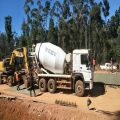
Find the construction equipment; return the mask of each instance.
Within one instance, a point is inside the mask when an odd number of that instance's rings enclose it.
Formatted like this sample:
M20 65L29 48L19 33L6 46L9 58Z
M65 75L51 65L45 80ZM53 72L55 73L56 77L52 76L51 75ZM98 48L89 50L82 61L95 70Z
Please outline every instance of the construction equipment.
M13 50L12 54L10 58L7 58L0 62L0 81L1 85L3 83L8 83L9 85L10 86L11 86L16 83L15 79L14 74L16 71L20 74L19 75L21 78L22 80L22 75L24 75L27 71L28 73L28 69L27 56L27 51L25 47L21 47L23 48L18 48L14 50Z
M51 93L53 93L55 92L57 88L69 89L73 90L76 94L78 96L83 96L86 89L87 90L91 90L93 87L93 72L91 68L90 61L90 56L91 58L90 51L91 50L85 49L77 49L72 51L74 52L67 54L61 49L61 48L50 43L37 43L35 47L35 51L33 51L31 52L29 57L31 58L32 62L31 67L34 68L36 78L39 88L41 92L46 92L47 90Z

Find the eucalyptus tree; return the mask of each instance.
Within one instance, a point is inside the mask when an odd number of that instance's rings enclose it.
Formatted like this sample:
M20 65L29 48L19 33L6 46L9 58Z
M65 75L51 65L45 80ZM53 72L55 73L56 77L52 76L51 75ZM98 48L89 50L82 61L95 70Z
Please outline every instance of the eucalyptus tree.
M43 17L44 23L44 27L47 28L48 24L48 19L50 18L48 18L50 15L50 0L46 0L45 5L43 8L43 15L44 19Z
M54 20L55 18L55 25L58 26L60 19L62 16L62 6L60 2L58 1L60 0L56 0L54 3L50 13L51 17L53 17Z
M67 20L69 20L71 16L70 5L70 1L68 0L64 0L62 4L62 17Z
M92 9L90 13L91 21L91 30L92 28L91 37L92 39L91 44L91 48L92 48L94 52L94 56L98 58L99 57L99 53L100 49L97 48L100 48L100 37L102 36L99 34L103 32L101 30L103 26L103 21L101 17L101 9L99 5L97 4L95 4ZM102 47L101 49L103 49Z
M29 45L29 44L31 41L29 35L30 37L30 29L28 23L24 20L22 24L22 28L21 26L22 31L21 42L19 45L25 46Z
M73 48L74 49L80 48L76 46L79 46L80 42L78 41L79 39L79 32L77 28L77 25L74 19L72 17L68 22L68 26L69 40L69 52L72 52Z
M105 17L105 23L106 21L106 17L109 16L109 8L110 10L109 1L107 0L103 0L103 8L102 6L103 13Z
M44 38L41 38L40 34L41 36L42 34L40 32L44 33L43 32L42 30L44 30L42 25L43 23L43 11L42 0L38 0L33 2L33 0L26 0L25 2L24 9L27 16L27 21L26 25L28 25L29 29L29 43L32 44L34 43L35 44L38 42L42 41Z
M117 30L118 37L117 38L116 49L115 54L116 52L117 62L120 63L120 25Z
M49 27L47 38L47 42L48 41L54 44L57 44L57 39L55 37L55 31L54 22L52 18L50 18Z
M107 21L108 33L108 40L111 47L111 51L113 51L113 54L111 55L116 55L116 59L119 60L120 58L119 56L120 52L119 54L120 50L120 41L119 43L120 39L119 41L120 37L120 31L119 33L120 29L119 26L120 28L120 8L119 6L118 10L115 11L115 16L114 14L108 22Z
M70 19L71 15L70 8L69 4L70 4L69 0L63 0L63 3L61 5L62 9L61 7L62 12L61 10L61 15L62 15L59 22L59 27L58 25L59 29L59 32L58 30L60 39L59 41L59 45L67 52L69 51L70 43L69 32L68 28L69 30L68 22Z
M84 0L85 1L81 0L70 0L71 3L73 7L73 12L72 14L74 19L75 17L75 20L77 27L79 35L78 40L76 42L78 41L80 43L78 44L79 46L77 47L82 48L88 48L88 34L89 36L88 31L89 16L90 6L90 1L92 5L92 2L94 1L90 0L92 1Z
M30 17L31 5L34 5L34 1L32 0L26 0L24 5L24 9L25 13L27 16L27 21L29 24L31 20Z
M69 52L69 40L68 27L67 23L63 17L60 19L59 25L59 29L60 39L60 44L59 44L63 49L63 50L67 52L68 50Z
M9 51L10 53L9 48L10 47L8 41L7 42L7 37L5 33L0 33L0 59L2 59L9 55Z
M37 28L37 36L36 37L37 42L45 42L47 40L47 37L46 36L47 36L47 32L46 32L46 29L45 26L47 26L47 23L45 23L45 21L46 20L44 15L45 14L45 11L44 12L45 8L42 3L44 2L42 0L37 0L37 9L38 9L39 14L36 14L38 16L39 19L37 19L38 23L39 24ZM47 5L46 5L46 9L47 9ZM45 2L45 1L44 1ZM45 25L46 24L46 25Z
M32 0L26 0L24 6L24 11L27 17L27 20L24 20L22 24L21 28L23 31L22 37L23 35L22 40L22 45L25 45L30 46L28 45L33 43L32 42L30 35L31 21L31 6L34 5L34 1Z
M6 18L5 16L5 29L7 37L8 42L10 46L10 53L12 51L14 43L13 42L13 38L12 25L11 26L12 21L12 17L11 16L7 16Z
M51 17L53 17L53 18L55 22L55 26L59 27L58 28L57 37L58 35L58 44L60 47L60 41L61 43L60 39L60 35L59 22L62 16L62 7L61 3L57 0L55 1L50 13Z
M31 38L33 43L36 44L38 42L39 42L38 30L42 27L42 22L41 24L42 16L40 15L40 11L36 8L33 8L31 11Z

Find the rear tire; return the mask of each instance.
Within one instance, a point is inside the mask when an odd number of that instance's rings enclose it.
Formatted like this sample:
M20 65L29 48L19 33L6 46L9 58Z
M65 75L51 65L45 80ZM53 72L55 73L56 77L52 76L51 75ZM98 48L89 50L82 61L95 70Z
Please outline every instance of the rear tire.
M57 88L56 83L57 82L53 79L50 79L48 82L48 91L51 93L55 93Z
M85 89L84 83L80 80L78 80L75 84L75 92L77 96L82 97L84 95Z
M42 77L39 81L39 88L41 92L46 92L47 90L47 81L43 78Z

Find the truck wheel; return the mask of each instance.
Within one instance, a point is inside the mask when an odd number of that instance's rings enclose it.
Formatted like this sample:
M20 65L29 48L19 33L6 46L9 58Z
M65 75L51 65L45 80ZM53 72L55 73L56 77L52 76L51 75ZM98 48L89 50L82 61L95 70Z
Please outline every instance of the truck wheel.
M54 79L50 79L48 82L48 91L51 93L55 93L56 89L57 89L56 82Z
M10 76L7 78L8 84L10 87L13 85L13 78L14 77Z
M84 83L80 80L78 80L75 85L75 92L77 96L82 97L84 94L85 90Z
M39 81L39 88L41 92L46 92L47 90L47 81L43 78L42 77Z

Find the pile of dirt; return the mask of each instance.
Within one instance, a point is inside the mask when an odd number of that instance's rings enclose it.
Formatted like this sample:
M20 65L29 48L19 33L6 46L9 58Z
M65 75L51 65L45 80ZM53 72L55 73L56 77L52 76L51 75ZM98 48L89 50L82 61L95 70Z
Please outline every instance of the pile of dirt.
M0 99L0 120L34 120L35 117L36 119L36 115L32 114L31 114L28 112L29 108L29 106L23 104L23 101L18 100L16 101L9 101L6 99L2 100L4 99Z
M34 101L26 100L21 99L11 100L0 98L0 120L101 120L101 116L94 114L95 113L86 112L80 109L76 108L62 106L53 104L54 105L50 104L42 103ZM102 120L105 119L102 115Z
M16 87L12 88L6 85L0 85L0 93L1 91L0 100L0 120L120 120L120 101L119 103L120 95L120 89L118 88L113 88L106 86L106 88L105 89L103 84L96 84L93 90L94 92L92 93L90 98L92 101L90 108L94 108L95 107L97 111L87 109L86 102L88 97L79 97L75 96L72 94L63 94L59 93L53 94L48 93L40 94L38 90L38 94L39 93L37 97L29 97L29 91L16 91ZM77 107L60 106L59 104L55 104L56 99L57 100L64 101L74 103L76 103ZM18 99L13 100L6 98L1 97L2 95L5 96L10 96L15 97Z

